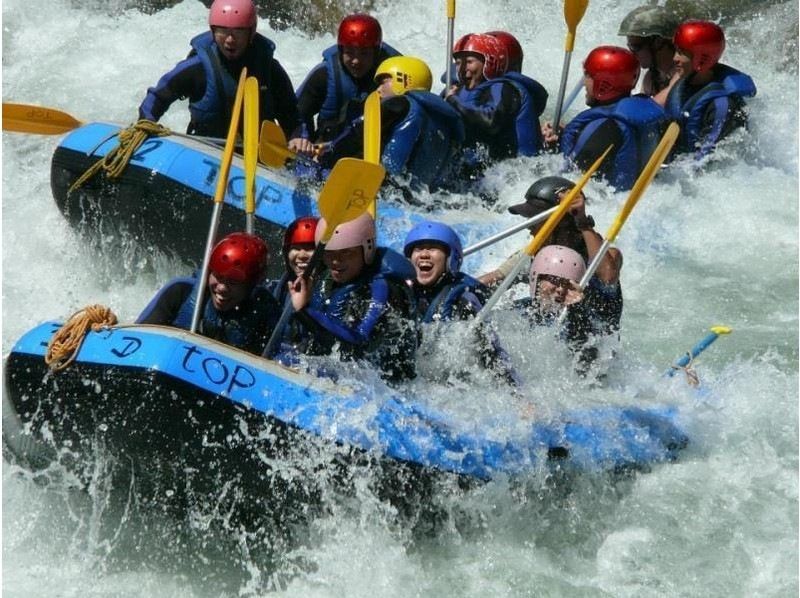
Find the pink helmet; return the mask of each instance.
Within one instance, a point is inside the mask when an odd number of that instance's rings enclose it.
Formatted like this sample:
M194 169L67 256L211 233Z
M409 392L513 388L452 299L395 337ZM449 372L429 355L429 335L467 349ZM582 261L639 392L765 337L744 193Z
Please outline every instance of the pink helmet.
M372 264L376 251L376 229L374 220L369 213L365 213L355 219L338 225L326 246L326 250L337 250L360 246L363 248L365 264ZM328 226L324 218L321 218L316 228L315 235L315 242L319 243Z
M209 25L230 28L244 28L255 29L257 25L257 12L252 0L214 0L210 8L209 17Z
M547 245L539 251L532 262L530 270L531 295L536 294L536 280L539 275L549 275L567 279L578 283L586 271L585 262L581 255L573 249L559 245Z

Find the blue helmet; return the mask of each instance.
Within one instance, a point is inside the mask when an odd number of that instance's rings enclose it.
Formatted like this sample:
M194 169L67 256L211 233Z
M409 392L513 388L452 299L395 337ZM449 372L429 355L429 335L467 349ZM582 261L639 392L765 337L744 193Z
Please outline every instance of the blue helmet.
M461 240L456 232L449 226L442 223L431 221L422 221L411 229L406 237L404 245L404 255L409 258L415 245L421 242L428 241L433 241L442 244L448 248L448 259L446 263L448 271L454 273L459 271L463 260L463 252Z

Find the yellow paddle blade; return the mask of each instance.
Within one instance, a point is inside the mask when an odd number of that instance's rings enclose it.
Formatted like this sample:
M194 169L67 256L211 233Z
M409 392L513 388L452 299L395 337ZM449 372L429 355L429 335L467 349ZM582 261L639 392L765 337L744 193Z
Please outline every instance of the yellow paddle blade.
M327 225L320 242L327 243L338 225L356 218L368 210L373 203L385 175L385 169L380 165L353 158L342 158L336 162L321 191L318 202L318 207L320 214L325 220Z
M446 0L447 4L447 19L454 19L456 15L456 0Z
M259 161L272 167L283 167L288 159L296 159L297 155L287 148L287 143L285 135L283 131L278 124L272 121L266 120L262 122L259 149Z
M258 80L254 77L248 77L245 84L244 99L244 133L243 137L244 147L245 181L245 214L253 214L255 210L255 200L254 196L255 186L255 179L259 146L259 87Z
M2 129L5 131L49 135L56 135L68 132L83 125L83 123L65 112L51 108L25 104L11 103L3 103L2 110Z
M720 325L710 327L710 331L718 335L724 335L732 333L732 328L726 326Z
M613 147L611 144L605 151L592 165L570 191L564 196L559 204L558 208L548 219L525 248L524 251L530 256L536 254L568 211L573 200L582 190L582 189L601 164Z
M239 122L241 115L247 73L247 69L243 67L239 80L236 94L232 108L231 119L222 158L220 165L220 170L214 197L214 203L220 203L223 201L227 185L228 177L234 151Z
M676 141L681 128L674 122L669 125L657 147L653 152L650 159L643 169L633 186L626 202L612 225L609 229L606 238L609 242L613 242L630 213L647 187L653 179Z
M588 5L588 0L565 0L564 7L564 16L568 31L566 38L565 49L568 52L573 52L575 35L577 26L583 17Z

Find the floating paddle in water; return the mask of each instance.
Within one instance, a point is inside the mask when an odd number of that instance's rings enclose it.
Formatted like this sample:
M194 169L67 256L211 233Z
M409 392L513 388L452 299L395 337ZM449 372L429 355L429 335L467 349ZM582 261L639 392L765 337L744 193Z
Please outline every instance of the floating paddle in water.
M326 227L308 265L302 275L303 279L308 279L316 269L321 260L326 245L339 225L359 217L373 205L385 175L385 169L380 165L353 158L341 158L335 165L327 179L319 195L318 208L320 215L325 219ZM287 298L282 314L262 354L265 358L272 356L285 328L292 311L291 299Z
M489 311L494 307L502 295L512 284L525 264L527 258L534 255L541 247L568 211L573 200L580 192L614 146L610 145L606 150L590 167L572 189L565 194L558 206L535 236L526 246L509 274L484 305L477 315L476 322L485 320Z
M243 68L239 80L236 94L232 108L231 119L221 162L214 199L214 205L201 271L200 281L190 329L191 332L196 332L198 327L202 310L206 283L208 276L211 252L215 243L223 201L227 185L242 108L246 84L247 69Z
M719 336L731 334L732 328L725 326L718 325L710 328L710 332L693 347L692 349L676 360L675 364L665 371L663 376L668 377L673 377L677 371L684 371L688 372L691 362L701 353L717 340Z

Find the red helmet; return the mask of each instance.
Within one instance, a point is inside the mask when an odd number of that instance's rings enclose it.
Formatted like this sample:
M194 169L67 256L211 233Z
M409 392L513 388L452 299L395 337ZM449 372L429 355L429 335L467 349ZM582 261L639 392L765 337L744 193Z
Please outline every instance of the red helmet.
M288 254L289 250L292 245L315 245L315 232L319 218L312 216L305 216L296 219L288 226L284 235L282 247L284 259L288 270L289 266L288 261Z
M358 13L346 17L341 21L338 31L337 43L339 46L362 47L379 47L382 42L382 30L379 22L373 16Z
M492 79L503 75L508 69L508 55L504 47L495 37L485 34L471 34L463 43L460 49L454 48L454 57L458 58L458 54L466 54L473 53L482 56L484 63L483 74L486 79Z
M246 28L255 29L257 25L257 12L252 0L214 0L210 8L209 17L209 25L230 28Z
M469 33L460 37L455 43L453 49L453 55L459 52L462 52L466 44L473 35L476 35L473 33Z
M583 65L585 74L593 79L593 95L595 100L602 102L608 101L627 96L635 86L640 72L640 64L637 58L630 50L615 46L600 46L591 51L585 60Z
M229 235L222 239L213 249L210 257L209 270L217 276L240 283L247 283L254 285L262 281L266 274L269 250L267 245L261 238L247 233L237 232Z
M710 70L720 60L725 48L725 39L723 31L717 24L707 21L691 20L683 23L677 28L673 40L675 47L691 56L693 70L698 72Z
M521 72L522 64L524 56L523 50L519 42L516 37L509 33L504 31L491 31L486 34L497 39L505 48L508 59L508 71Z

